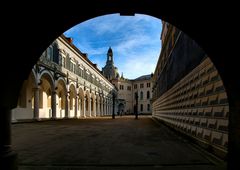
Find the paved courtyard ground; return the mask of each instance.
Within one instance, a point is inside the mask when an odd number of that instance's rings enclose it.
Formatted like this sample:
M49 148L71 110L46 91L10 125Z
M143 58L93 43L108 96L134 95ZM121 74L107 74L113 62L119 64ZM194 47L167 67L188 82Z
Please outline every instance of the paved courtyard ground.
M19 170L44 170L97 169L158 169L171 170L169 169L186 170L192 169L197 170L210 170L225 169L225 163L208 154L207 154L179 136L162 124L157 123L147 116L140 116L137 121L131 116L125 116L121 117L117 117L113 120L109 117L93 119L65 120L37 122L38 123L21 123L12 125L12 138L13 148L18 152Z

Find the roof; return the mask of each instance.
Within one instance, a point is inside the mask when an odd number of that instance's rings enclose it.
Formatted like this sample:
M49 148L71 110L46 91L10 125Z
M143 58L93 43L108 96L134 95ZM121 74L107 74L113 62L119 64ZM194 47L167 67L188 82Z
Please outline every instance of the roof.
M151 74L147 74L149 75L144 75L139 77L133 80L136 81L143 80L147 80L151 79Z

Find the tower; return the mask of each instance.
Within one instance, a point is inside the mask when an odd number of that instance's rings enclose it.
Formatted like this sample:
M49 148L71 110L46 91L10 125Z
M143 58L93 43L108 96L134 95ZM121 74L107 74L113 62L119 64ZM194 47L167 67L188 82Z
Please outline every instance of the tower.
M106 64L108 64L108 63L114 65L113 58L113 52L110 46L107 53L107 63Z
M114 66L113 56L113 52L110 46L107 53L107 58L106 65L102 68L102 72L105 77L110 81L119 77L118 71L117 67Z

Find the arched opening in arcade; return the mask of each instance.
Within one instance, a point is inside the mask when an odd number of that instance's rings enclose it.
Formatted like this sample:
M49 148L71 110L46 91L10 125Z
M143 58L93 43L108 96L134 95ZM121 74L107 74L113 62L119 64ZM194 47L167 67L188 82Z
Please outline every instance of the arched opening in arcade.
M151 104L151 108L153 117L184 134L196 139L200 143L202 142L212 149L216 153L225 158L227 153L228 141L228 126L229 108L227 94L220 76L216 68L207 54L197 62L195 59L195 65L182 68L178 66L178 59L170 56L174 54L173 48L184 48L184 46L178 46L175 44L180 38L184 39L188 36L181 32L175 31L167 41L169 41L166 46L165 53L160 54L161 60L157 65L153 77L154 84L152 86L154 91L151 99L155 100ZM66 68L57 68L57 71L62 71L63 73L56 74L56 68L52 68L49 72L40 72L38 81L32 72L28 79L23 85L17 109L21 107L32 108L27 115L22 114L23 119L33 118L37 119L54 118L70 118L93 117L107 115L111 115L114 106L110 93L112 89L111 84L105 83L103 88L96 89L104 84L98 86L96 81L98 77L78 62L69 59L69 78L64 72ZM63 67L67 64L67 52L61 51L58 53L49 47L45 54L46 60L54 62ZM182 70L181 76L176 76L173 79L169 78L175 76L171 74L177 70ZM186 49L183 54L185 60L189 60L188 53L190 49ZM123 110L124 104L120 103L115 111ZM143 110L145 106L143 101L139 106L139 111ZM87 81L76 80L75 75L81 77ZM144 93L139 91L140 101L144 97ZM39 96L39 103L33 98ZM187 45L195 44L190 40ZM38 104L39 110L33 108ZM61 74L64 76L60 78L56 76ZM13 116L15 122L18 116ZM160 87L163 82L167 85ZM145 94L149 98L149 91ZM55 54L61 54L59 58ZM83 54L82 58L88 58ZM34 89L38 89L37 95ZM149 103L145 108L149 108ZM96 87L91 86L93 83ZM162 74L165 76L158 76Z

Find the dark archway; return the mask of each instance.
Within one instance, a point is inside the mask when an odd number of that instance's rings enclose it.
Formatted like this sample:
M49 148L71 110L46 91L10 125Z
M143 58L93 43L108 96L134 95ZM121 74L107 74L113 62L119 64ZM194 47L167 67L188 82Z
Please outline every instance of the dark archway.
M7 83L1 84L3 91L0 98L1 120L1 127L0 131L1 137L1 164L13 165L14 157L9 146L10 142L10 110L17 106L18 95L24 79L26 79L41 53L47 48L50 43L66 30L78 23L97 16L119 12L124 15L132 15L135 13L141 13L153 16L164 20L174 25L185 32L201 46L210 57L218 70L224 83L228 96L230 110L229 125L229 169L239 168L238 159L240 152L240 88L240 77L236 75L240 70L236 56L233 51L235 51L233 40L237 39L237 26L233 24L236 23L238 14L234 14L234 9L235 4L231 4L231 9L227 3L220 3L212 5L208 3L204 4L163 4L161 6L157 0L150 1L144 0L140 2L136 1L98 1L91 0L84 2L84 11L75 4L69 4L68 8L63 8L62 3L47 6L45 3L31 4L21 4L18 9L11 8L12 4L6 7L6 9L13 9L8 11L9 14L18 14L10 16L7 14L1 15L2 27L1 26L3 47L2 45L4 59L0 68L2 80ZM189 13L186 15L178 15L184 11ZM6 74L6 64L9 64L9 66ZM21 24L16 24L16 21L21 21ZM64 9L60 13L59 9ZM235 75L234 79L231 75Z
M118 115L121 115L121 117L125 109L123 102L122 104L121 102L118 106L118 113L117 111Z

